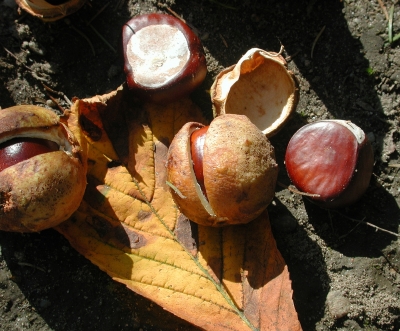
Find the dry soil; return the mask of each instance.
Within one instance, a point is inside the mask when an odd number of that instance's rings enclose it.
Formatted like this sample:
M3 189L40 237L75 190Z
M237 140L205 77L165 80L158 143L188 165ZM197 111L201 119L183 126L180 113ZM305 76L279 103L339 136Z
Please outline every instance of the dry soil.
M194 97L205 113L211 116L211 107L207 91L217 73L223 68L233 64L252 46L277 52L283 44L290 69L296 74L300 87L300 100L296 113L282 131L272 139L280 166L279 182L289 185L283 162L286 145L295 131L306 123L333 118L351 120L365 131L373 145L375 156L374 174L367 192L356 205L337 211L327 211L317 207L279 185L269 212L278 246L288 265L293 283L295 305L304 330L400 330L400 244L399 236L400 214L400 138L400 47L398 42L389 44L388 20L378 0L198 0L129 0L122 1L92 0L76 13L54 23L44 23L36 18L19 11L13 0L0 0L0 106L4 108L20 104L36 104L60 111L59 107L68 108L67 100L63 96L51 93L58 103L52 101L42 83L68 97L84 98L114 90L124 81L120 41L121 27L130 18L141 13L173 11L185 20L200 36L207 54L209 76ZM0 233L0 324L2 330L68 331L101 330L197 330L114 281L77 253L61 235L51 229L35 234ZM400 4L393 0L382 0L388 13L393 4L393 36L400 32Z

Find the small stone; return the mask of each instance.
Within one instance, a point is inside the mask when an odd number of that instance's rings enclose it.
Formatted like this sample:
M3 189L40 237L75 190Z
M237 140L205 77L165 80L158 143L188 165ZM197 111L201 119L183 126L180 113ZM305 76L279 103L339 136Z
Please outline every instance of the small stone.
M352 320L346 320L343 324L346 329L347 330L358 331L362 331L362 329L358 323L356 321Z
M51 306L51 302L49 300L45 299L41 299L39 303L39 306L44 309L49 307Z
M344 297L340 291L337 291L333 290L328 293L326 301L327 306L330 313L335 319L339 319L345 316L349 313L350 309L350 302L348 298Z
M49 99L47 100L46 101L46 105L50 107L55 107L56 105L56 104L53 100Z
M33 41L30 41L28 44L28 48L33 52L38 55L39 55L43 56L45 53L43 49L39 46L39 44Z
M114 65L112 65L109 69L107 73L108 77L111 78L115 77L116 76L120 73L120 68L118 66Z
M373 132L369 132L367 135L367 137L370 142L370 143L374 143L375 141L375 136Z

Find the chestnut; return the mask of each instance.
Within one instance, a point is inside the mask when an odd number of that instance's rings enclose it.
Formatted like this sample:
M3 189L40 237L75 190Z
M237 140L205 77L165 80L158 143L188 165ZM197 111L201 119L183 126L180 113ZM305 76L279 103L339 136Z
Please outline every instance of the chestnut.
M275 158L274 149L265 135L244 115L226 114L215 118L208 127L196 122L186 123L175 136L169 148L167 158L167 180L170 185L172 197L183 214L193 221L199 224L213 226L218 226L247 223L256 218L268 205L274 197L278 168Z
M373 169L374 159L373 149L363 130L350 121L340 120L322 120L304 126L297 131L290 140L285 155L285 163L288 175L295 187L301 191L313 195L311 199L322 207L329 208L337 208L347 206L357 201L368 188Z
M0 230L19 232L37 232L57 225L71 216L74 211L79 207L86 187L86 162L80 146L70 130L63 124L55 113L42 107L25 105L12 107L0 110Z
M206 61L203 48L200 40L188 26L180 20L170 15L158 13L152 13L135 16L123 26L122 35L122 41L124 61L124 69L126 76L127 86L137 98L157 103L168 103L190 94L203 82L207 73Z

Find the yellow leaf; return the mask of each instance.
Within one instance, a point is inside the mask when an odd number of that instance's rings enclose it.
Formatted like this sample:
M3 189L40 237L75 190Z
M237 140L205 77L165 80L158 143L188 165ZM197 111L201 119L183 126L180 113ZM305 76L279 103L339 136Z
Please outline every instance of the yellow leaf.
M107 95L75 101L68 119L68 125L78 137L87 153L88 165L87 188L81 206L71 219L57 227L76 249L116 280L138 293L152 300L174 314L206 330L272 330L297 331L301 329L292 300L292 293L288 270L276 246L271 230L267 212L263 213L259 218L245 225L216 228L197 226L178 211L168 190L165 165L168 146L179 129L188 121L205 122L198 107L187 99L163 106L150 104L137 104L121 86Z

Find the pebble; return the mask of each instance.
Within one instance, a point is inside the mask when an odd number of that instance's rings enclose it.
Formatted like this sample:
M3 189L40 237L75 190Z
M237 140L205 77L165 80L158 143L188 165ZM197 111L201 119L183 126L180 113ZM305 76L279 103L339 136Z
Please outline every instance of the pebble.
M119 67L115 65L112 65L109 69L107 73L108 77L111 78L112 78L118 75L120 72L121 71Z
M343 296L341 292L336 290L333 290L328 293L326 301L327 306L330 313L335 319L339 319L345 316L349 313L350 309L350 303L349 299Z
M373 132L369 132L367 135L367 137L370 142L370 143L374 143L376 139L375 140L375 136Z
M47 308L51 306L51 302L49 300L45 299L41 299L39 303L39 306L42 308Z
M29 41L28 43L28 47L30 50L38 55L44 56L45 52L39 45L39 44L33 41Z
M53 108L54 106L55 108L56 104L53 100L49 99L47 100L46 101L46 105Z

